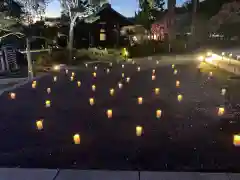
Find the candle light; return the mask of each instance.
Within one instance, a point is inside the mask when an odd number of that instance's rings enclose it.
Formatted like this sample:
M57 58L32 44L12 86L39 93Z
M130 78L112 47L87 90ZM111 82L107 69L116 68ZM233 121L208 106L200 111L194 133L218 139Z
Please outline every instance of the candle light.
M75 75L75 73L73 71L72 74L73 78Z
M106 114L107 114L108 119L109 118L112 118L112 109L108 109Z
M85 63L85 67L88 67L88 65L89 64Z
M122 78L124 78L125 74L123 72L122 74Z
M122 68L124 68L124 64L122 64Z
M12 99L16 99L16 93L12 93L14 92L10 93L10 98Z
M152 75L152 80L155 80L156 78L156 76L154 75Z
M51 105L51 101L50 100L46 100L45 103L45 107L50 107Z
M139 72L140 72L141 69L139 65L137 68L138 73Z
M141 136L142 134L143 129L142 126L136 126L136 136Z
M43 128L43 120L41 119L42 120L37 120L36 123L37 130L42 130Z
M92 107L95 103L95 102L94 98L89 98L89 103Z
M107 68L106 73L107 71L107 75L110 71L111 70Z
M73 137L74 144L80 144L80 135L79 134L75 134Z
M110 63L109 64L112 68L112 63Z
M162 112L159 108L157 111L156 109L156 116L157 118L161 118Z
M130 81L130 77L127 77L126 80L127 83L131 82Z
M114 89L113 88L111 89L110 90L109 92L112 97L114 94Z
M181 102L183 98L183 97L180 93L177 97L178 101Z
M155 94L158 95L159 95L160 91L160 89L159 88L155 88Z
M224 115L225 111L225 108L223 107L219 107L218 110L218 116L220 116Z
M123 85L120 81L118 84L119 89L122 89Z
M213 76L213 72L209 72L209 76L212 77Z
M97 70L97 66L95 66L94 69Z
M178 71L175 69L174 71L174 75L176 75Z
M96 89L96 85L92 85L92 91L95 91Z
M72 77L71 75L70 80L73 81L74 79L73 75Z
M172 64L172 68L175 68L175 66L176 65Z
M176 87L179 87L180 85L180 81L176 81Z
M224 87L221 91L221 95L223 95L223 97L226 93L226 89Z
M54 76L53 79L54 82L58 81L57 80L57 76Z
M32 83L32 88L35 89L36 88L36 84L34 83Z
M80 87L81 86L81 82L79 81L77 81L77 86Z
M152 72L152 74L155 74L155 69L153 69Z
M51 92L51 88L47 88L47 93L50 94Z
M66 68L65 73L68 74L68 69L67 70Z
M142 97L138 97L138 103L140 106L143 102L143 98Z
M93 72L92 76L93 74L93 77L95 77L97 76L96 72Z
M235 134L234 136L233 134L233 142L234 146L240 146L240 135L239 134Z
M35 80L31 83L36 84L37 84L37 81Z
M156 64L159 64L159 61L157 59Z

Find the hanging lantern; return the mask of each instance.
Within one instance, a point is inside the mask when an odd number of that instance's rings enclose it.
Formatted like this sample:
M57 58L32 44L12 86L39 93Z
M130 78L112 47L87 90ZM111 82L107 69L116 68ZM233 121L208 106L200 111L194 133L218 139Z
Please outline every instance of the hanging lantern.
M89 98L89 103L92 107L95 103L95 102L94 98Z
M95 78L97 76L96 72L93 72L93 77Z
M11 93L9 94L11 99L16 99L16 93Z
M81 86L81 82L79 81L77 81L77 86L80 87Z
M122 89L123 85L120 81L118 84L119 89Z
M45 103L45 107L47 107L47 108L51 106L51 101L50 100L46 100Z
M53 79L54 82L58 81L57 80L57 76L54 76Z
M140 73L140 69L141 69L139 65L137 68L138 73L139 71Z
M155 74L155 69L153 69L152 72L152 74Z
M143 129L142 126L136 126L136 136L141 136L143 132L142 133Z
M114 89L113 88L111 89L110 90L109 92L112 97L114 94Z
M152 75L152 80L155 80L156 78L156 76L154 75Z
M85 65L86 69L88 66L88 64L86 62Z
M51 88L47 88L47 93L50 94L51 92Z
M226 93L226 89L224 88L222 89L221 90L221 95L223 95L223 97Z
M36 88L36 84L34 83L32 83L32 88L35 89Z
M80 135L79 134L75 134L73 137L74 144L80 144Z
M180 85L180 81L176 81L176 87L179 87Z
M43 128L43 120L41 119L42 120L37 120L36 123L37 130L42 130Z
M74 79L73 75L72 77L71 75L70 80L73 81Z
M156 109L156 116L157 118L161 118L162 112L159 108L157 111Z
M160 91L160 89L159 88L155 88L155 90L154 90L156 95L159 95Z
M122 64L122 68L124 68L124 64Z
M106 114L107 114L108 119L109 118L112 118L112 109L108 109Z
M138 97L138 103L140 106L143 102L143 98L142 97Z
M172 64L172 68L175 68L175 66L176 65Z
M219 107L218 110L218 116L220 116L224 115L225 111L225 108L223 107Z
M178 72L176 68L173 73L174 73L175 76Z
M178 101L181 102L183 98L183 97L180 93L177 97Z
M96 86L94 85L92 85L92 91L95 91L96 90Z
M233 134L233 142L234 146L240 146L240 135L239 134L235 134L234 136Z
M68 74L68 69L67 70L66 68L65 73Z
M125 74L123 72L122 74L122 78L124 78Z
M127 83L131 82L130 81L130 77L127 77L126 80Z
M97 70L97 66L95 66L94 69Z
M73 78L75 75L75 73L73 71L72 74Z
M106 73L107 71L107 75L110 71L111 70L107 68Z

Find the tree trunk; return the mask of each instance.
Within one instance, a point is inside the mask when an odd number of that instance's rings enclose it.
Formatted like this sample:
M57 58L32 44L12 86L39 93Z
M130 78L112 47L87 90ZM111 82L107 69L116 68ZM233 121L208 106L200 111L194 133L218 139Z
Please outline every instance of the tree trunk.
M33 69L31 56L30 47L30 40L27 36L26 41L26 52L27 56L28 68L28 78L31 80L33 77Z
M74 23L72 23L70 24L69 35L68 49L69 51L69 61L73 60L72 59L72 53L73 45L74 31Z

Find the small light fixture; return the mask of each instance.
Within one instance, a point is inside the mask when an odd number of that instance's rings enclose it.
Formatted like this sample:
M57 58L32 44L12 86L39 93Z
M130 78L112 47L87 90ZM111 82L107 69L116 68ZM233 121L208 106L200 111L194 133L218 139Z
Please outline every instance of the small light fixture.
M95 102L94 98L89 98L89 103L92 107L95 103Z
M142 126L136 126L136 136L141 136L142 134L143 129Z
M16 93L12 93L14 92L10 93L10 98L14 100L15 98L16 100Z
M113 112L112 114L112 109L108 109L106 115L107 113L107 116L109 119L112 118Z
M143 102L143 98L142 97L138 97L138 103L140 106Z
M80 144L80 135L79 134L75 134L73 137L74 144Z
M43 128L43 119L39 119L41 120L37 120L36 123L37 130L42 130Z

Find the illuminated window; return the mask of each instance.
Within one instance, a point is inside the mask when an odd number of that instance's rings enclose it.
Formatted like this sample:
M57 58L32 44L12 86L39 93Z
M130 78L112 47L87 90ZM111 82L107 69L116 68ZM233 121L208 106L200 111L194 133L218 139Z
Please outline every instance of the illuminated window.
M105 29L100 29L100 41L105 41L106 39L106 33Z

